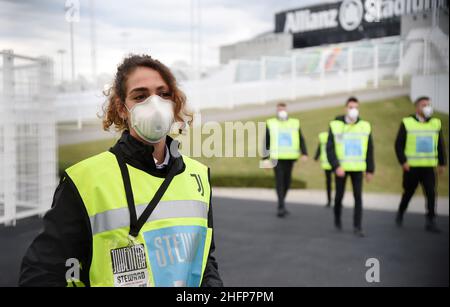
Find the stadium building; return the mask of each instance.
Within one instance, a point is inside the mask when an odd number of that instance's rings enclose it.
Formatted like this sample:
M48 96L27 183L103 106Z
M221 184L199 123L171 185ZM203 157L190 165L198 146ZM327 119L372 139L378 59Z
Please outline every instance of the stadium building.
M380 38L389 38L406 39L412 29L431 27L437 25L448 37L448 6L447 1L415 0L346 0L336 2L292 9L275 14L275 19L274 31L261 34L249 40L236 43L230 45L222 46L220 50L220 62L225 64L234 59L253 59L263 56L283 56L296 49Z

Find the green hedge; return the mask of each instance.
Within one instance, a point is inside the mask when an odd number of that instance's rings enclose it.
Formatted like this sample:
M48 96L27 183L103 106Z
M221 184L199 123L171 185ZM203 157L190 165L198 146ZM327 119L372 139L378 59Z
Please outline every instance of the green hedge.
M246 188L244 187L253 188L275 188L275 183L273 177L265 176L254 176L220 175L212 175L211 182L212 186L221 187L239 187ZM291 188L300 189L306 189L307 185L304 181L293 178L291 184ZM70 166L69 164L65 165L60 163L59 176L62 176L66 168Z
M218 175L216 176L212 175L211 182L212 186L221 187L234 187L251 188L255 187L262 188L275 188L275 181L273 177L265 176L253 176L223 175ZM306 182L297 179L293 179L291 184L291 188L300 189L306 189Z

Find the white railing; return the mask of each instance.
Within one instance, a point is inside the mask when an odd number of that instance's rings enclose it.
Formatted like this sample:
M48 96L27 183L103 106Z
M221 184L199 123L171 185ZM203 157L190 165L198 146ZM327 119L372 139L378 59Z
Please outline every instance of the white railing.
M17 55L10 51L1 51L0 56L0 197L0 223L14 225L16 220L34 215L41 215L50 208L53 194L56 186L56 171L57 165L56 152L55 111L54 100L55 96L52 77L53 71L51 60L43 58L34 58Z
M207 108L232 108L244 104L263 104L270 101L299 99L304 97L321 96L367 89L375 89L385 86L401 86L413 75L426 70L429 74L443 68L448 74L448 65L439 63L448 63L448 59L442 59L442 55L448 54L448 48L435 42L415 39L403 42L398 36L392 38L370 40L294 51L282 57L264 57L253 60L236 60L231 62L216 75L206 79L185 81L180 84L194 109L199 110ZM57 95L57 121L82 121L96 118L105 99L100 90L81 93L68 93Z

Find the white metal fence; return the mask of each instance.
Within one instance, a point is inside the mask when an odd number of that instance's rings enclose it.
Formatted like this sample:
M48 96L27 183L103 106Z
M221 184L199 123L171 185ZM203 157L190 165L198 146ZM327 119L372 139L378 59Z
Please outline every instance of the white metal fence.
M192 107L197 110L208 108L232 108L244 104L263 104L271 101L290 100L363 90L409 85L411 77L418 74L448 74L448 36L436 31L417 30L412 32L411 38L403 40L399 37L369 40L343 44L296 50L284 56L274 57L264 57L253 60L235 60L224 66L208 78L197 80L188 80L181 83L181 87L185 92ZM59 94L57 100L57 118L59 122L81 121L95 119L105 99L101 94L101 90Z
M403 40L399 37L384 39L377 39L337 45L299 50L282 57L263 57L257 60L237 60L232 63L234 74L231 82L223 82L203 80L197 82L193 81L183 84L183 88L194 106L198 109L213 107L226 107L231 108L243 104L261 104L271 101L296 99L369 89L378 89L383 87L402 86L415 74L421 74L448 73L448 36L446 46L439 43L438 39L421 39Z
M0 223L14 225L17 219L28 217L34 215L42 215L51 205L52 197L56 184L57 169L54 95L53 86L53 71L52 62L45 58L34 58L17 55L10 50L0 51L0 174Z

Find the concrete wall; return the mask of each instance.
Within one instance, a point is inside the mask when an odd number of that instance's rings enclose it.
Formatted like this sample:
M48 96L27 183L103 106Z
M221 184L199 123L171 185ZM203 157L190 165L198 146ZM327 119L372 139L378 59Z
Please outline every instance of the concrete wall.
M449 114L449 74L433 75L413 76L411 83L410 97L412 101L421 96L428 96L431 98L434 108L439 111L444 113Z

